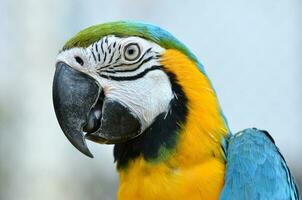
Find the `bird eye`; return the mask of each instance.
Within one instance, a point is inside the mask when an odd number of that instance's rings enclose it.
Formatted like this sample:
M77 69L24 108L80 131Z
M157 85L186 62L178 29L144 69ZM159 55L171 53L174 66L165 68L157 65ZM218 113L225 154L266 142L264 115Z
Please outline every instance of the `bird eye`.
M131 44L126 45L124 49L124 55L125 59L129 61L133 61L139 58L141 53L141 51L138 44L134 43L129 43Z

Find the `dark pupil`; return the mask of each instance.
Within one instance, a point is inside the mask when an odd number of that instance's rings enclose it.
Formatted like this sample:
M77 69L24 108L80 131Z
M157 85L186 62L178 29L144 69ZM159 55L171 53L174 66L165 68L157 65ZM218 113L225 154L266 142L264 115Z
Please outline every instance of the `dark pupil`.
M134 49L129 49L128 52L129 55L133 55L135 51Z

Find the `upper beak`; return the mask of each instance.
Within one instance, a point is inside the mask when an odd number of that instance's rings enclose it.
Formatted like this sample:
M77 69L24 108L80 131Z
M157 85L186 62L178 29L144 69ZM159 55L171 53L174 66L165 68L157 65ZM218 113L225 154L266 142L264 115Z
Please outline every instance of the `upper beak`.
M56 115L61 128L68 139L77 149L89 157L93 157L86 144L85 138L100 143L119 143L135 137L140 134L141 130L140 120L123 104L115 100L105 97L102 91L102 88L97 85L95 80L89 76L72 68L63 62L59 62L56 67L56 70L53 82L53 102ZM87 133L85 137L84 133Z
M97 98L98 97L99 89L94 80L86 75L73 69L64 63L61 62L57 64L53 84L53 101L56 115L59 123L64 133L71 143L80 151L89 157L93 157L87 146L82 129L82 128L86 121L86 116L92 106Z

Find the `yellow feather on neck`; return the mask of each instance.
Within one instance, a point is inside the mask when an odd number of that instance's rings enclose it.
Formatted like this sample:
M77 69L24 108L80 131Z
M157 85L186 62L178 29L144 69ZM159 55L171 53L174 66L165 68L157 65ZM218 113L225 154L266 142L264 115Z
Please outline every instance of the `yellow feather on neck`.
M161 59L161 63L164 67L165 71L173 73L181 86L187 98L188 113L186 123L182 125L179 135L178 142L172 154L166 160L154 163L145 161L143 157L130 161L127 168L119 170L120 182L118 197L119 200L142 199L146 200L151 199L171 199L175 200L180 199L218 199L223 185L225 164L223 152L221 148L221 142L222 138L227 136L228 132L228 128L221 113L217 98L209 80L188 57L176 50L171 49L165 51Z

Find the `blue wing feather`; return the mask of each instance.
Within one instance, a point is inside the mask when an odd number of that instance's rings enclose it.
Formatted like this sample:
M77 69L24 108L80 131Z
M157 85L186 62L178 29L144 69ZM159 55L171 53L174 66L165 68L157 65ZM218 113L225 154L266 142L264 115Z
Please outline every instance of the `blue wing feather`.
M220 197L220 200L265 200L269 199L284 200L300 200L299 193L293 177L284 159L271 136L266 131L262 131L255 129L246 129L229 138L225 149L227 162L225 180L225 184Z

